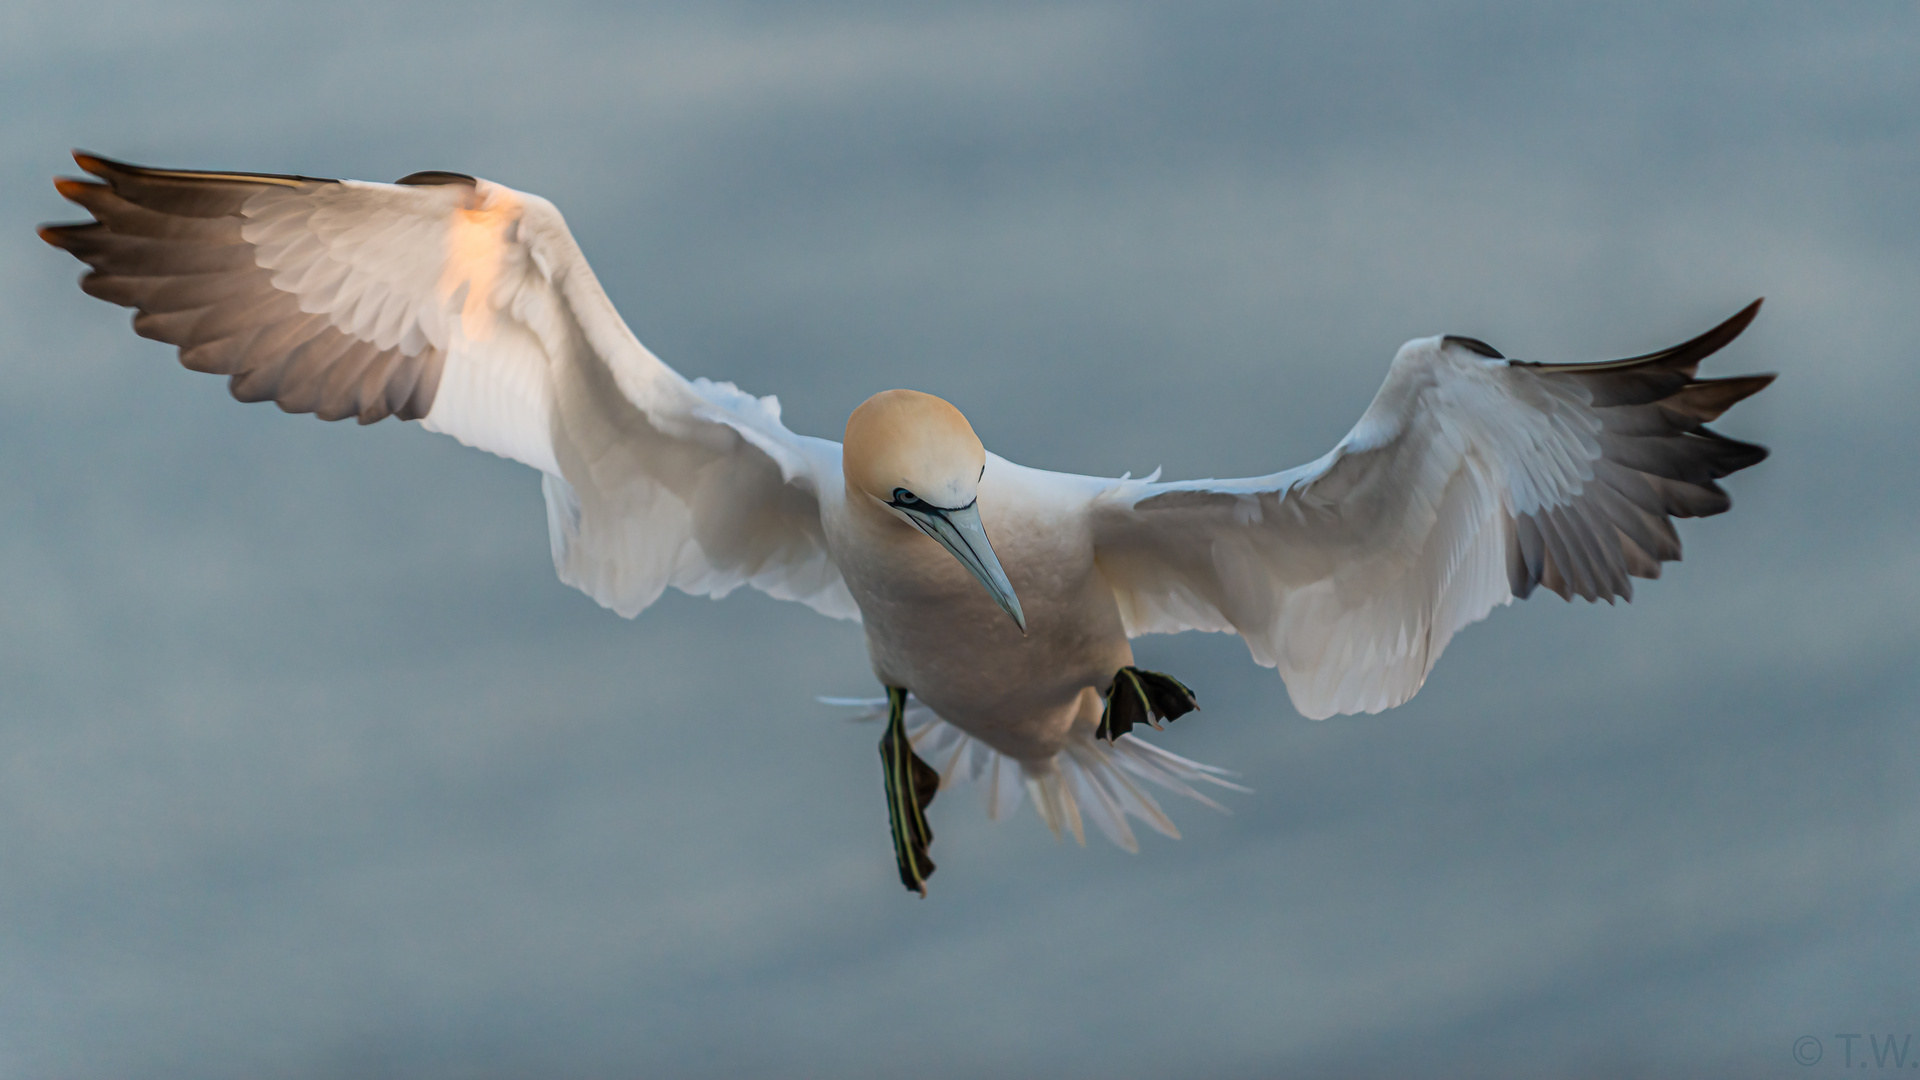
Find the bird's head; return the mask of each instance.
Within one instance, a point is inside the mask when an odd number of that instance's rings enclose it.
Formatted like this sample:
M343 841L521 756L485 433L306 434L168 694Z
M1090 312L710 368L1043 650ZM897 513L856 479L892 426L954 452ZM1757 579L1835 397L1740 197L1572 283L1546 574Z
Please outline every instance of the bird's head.
M935 396L909 390L891 390L874 395L855 410L847 423L843 453L843 468L850 498L866 497L941 544L977 578L993 599L1025 631L1024 615L1006 575L987 538L977 506L977 492L986 461L984 448L965 417L951 404Z

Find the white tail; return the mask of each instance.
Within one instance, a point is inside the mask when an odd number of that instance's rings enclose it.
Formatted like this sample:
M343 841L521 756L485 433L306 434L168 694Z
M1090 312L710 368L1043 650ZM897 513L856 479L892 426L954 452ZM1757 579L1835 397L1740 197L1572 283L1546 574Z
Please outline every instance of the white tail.
M1228 810L1193 787L1198 782L1244 792L1249 790L1224 778L1228 771L1185 759L1128 734L1111 743L1094 738L1092 731L1076 729L1066 747L1047 762L1025 762L1003 755L940 718L924 703L910 698L903 717L915 752L937 771L942 792L965 779L982 785L989 819L998 821L1017 810L1024 795L1031 794L1037 812L1057 837L1067 830L1084 846L1083 821L1089 821L1114 844L1130 852L1138 852L1138 843L1126 818L1131 815L1167 837L1178 838L1179 832L1140 780L1195 800L1225 814ZM861 721L884 720L888 714L886 699L822 698L821 703L866 710L852 719Z

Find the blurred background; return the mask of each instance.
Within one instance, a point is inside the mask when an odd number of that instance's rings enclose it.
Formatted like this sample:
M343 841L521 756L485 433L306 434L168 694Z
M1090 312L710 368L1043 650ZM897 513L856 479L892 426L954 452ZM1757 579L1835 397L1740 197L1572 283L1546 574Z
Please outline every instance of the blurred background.
M9 2L0 15L0 1075L133 1078L1820 1075L1872 1057L1864 1035L1920 1034L1920 634L1919 455L1920 13L1910 4L542 4ZM1618 609L1538 596L1460 634L1418 699L1385 715L1306 722L1231 636L1146 637L1140 661L1196 686L1206 710L1153 739L1242 775L1228 815L1168 800L1184 839L1145 838L1142 854L1056 842L1028 808L995 826L964 787L932 807L940 871L923 903L894 880L873 728L813 699L876 693L858 628L744 592L718 603L676 594L625 622L555 580L535 473L392 421L363 430L241 405L74 286L80 265L33 238L33 225L76 217L49 184L75 146L147 164L390 179L421 168L473 172L553 199L636 333L677 369L779 395L793 430L833 437L866 394L901 384L948 396L997 453L1042 468L1184 477L1258 474L1318 457L1358 418L1404 339L1468 333L1526 360L1585 361L1637 354L1692 336L1764 294L1760 320L1705 373L1781 372L1778 384L1716 425L1775 454L1731 481L1732 514L1681 525L1687 558Z

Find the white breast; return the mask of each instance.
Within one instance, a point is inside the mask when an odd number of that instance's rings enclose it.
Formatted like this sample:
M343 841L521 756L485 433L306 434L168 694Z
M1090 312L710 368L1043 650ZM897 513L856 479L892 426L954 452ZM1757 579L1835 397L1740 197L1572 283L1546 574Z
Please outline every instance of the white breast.
M875 674L885 685L905 687L947 721L1009 756L1035 761L1057 753L1074 723L1097 723L1098 697L1131 654L1113 593L1096 568L1083 498L1066 499L1023 482L1031 471L991 458L978 495L983 523L1029 621L1025 636L959 562L934 542L861 493L852 493L826 521L829 546L861 611Z

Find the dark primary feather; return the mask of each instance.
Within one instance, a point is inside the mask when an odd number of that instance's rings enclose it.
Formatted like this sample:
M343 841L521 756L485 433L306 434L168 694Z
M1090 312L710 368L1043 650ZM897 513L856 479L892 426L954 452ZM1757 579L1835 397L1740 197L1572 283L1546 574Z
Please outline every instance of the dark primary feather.
M410 354L398 346L382 350L339 329L326 316L303 312L296 297L272 286L272 272L258 265L253 248L240 234L246 200L271 187L318 189L339 181L298 176L149 169L76 152L79 166L105 183L60 178L56 189L94 215L91 223L42 226L39 236L91 266L81 285L89 295L137 310L133 328L143 336L178 346L182 363L193 370L230 376L230 391L239 401L273 401L287 412L311 412L328 421L354 417L364 425L391 415L416 420L431 411L445 356L430 345ZM475 183L463 174L428 172L405 177L405 184Z
M1731 500L1716 480L1765 460L1767 448L1725 437L1703 426L1774 381L1771 374L1698 381L1694 376L1701 361L1733 340L1752 322L1762 303L1758 301L1697 338L1644 356L1597 364L1508 363L1584 397L1603 426L1598 438L1603 458L1593 464L1594 478L1571 503L1513 517L1508 546L1508 574L1513 593L1524 599L1540 584L1570 600L1575 594L1590 600L1632 598L1631 577L1658 578L1661 562L1680 559L1680 543L1669 518L1716 515L1730 508Z

